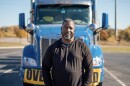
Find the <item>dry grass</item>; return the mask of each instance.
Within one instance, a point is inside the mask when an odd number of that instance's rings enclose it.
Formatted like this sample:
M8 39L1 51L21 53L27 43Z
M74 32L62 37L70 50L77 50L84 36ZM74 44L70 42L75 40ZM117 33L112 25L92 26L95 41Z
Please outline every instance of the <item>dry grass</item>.
M103 44L100 44L103 50L103 52L117 53L130 53L130 45L129 47L130 43L126 43L126 41L124 44L124 42L120 44L115 43L103 42L101 43ZM18 46L24 46L27 44L14 43L0 42L0 47L5 47Z
M130 46L130 42L122 41L120 43L114 40L112 41L102 41L98 42L99 45L103 45L116 46Z
M130 53L130 42L122 41L119 43L116 41L102 41L99 43L98 44L102 46L103 52L117 53Z
M103 52L118 53L130 53L130 46L102 46Z
M0 42L0 47L5 47L18 46L26 46L24 44L16 43L12 43L4 42Z

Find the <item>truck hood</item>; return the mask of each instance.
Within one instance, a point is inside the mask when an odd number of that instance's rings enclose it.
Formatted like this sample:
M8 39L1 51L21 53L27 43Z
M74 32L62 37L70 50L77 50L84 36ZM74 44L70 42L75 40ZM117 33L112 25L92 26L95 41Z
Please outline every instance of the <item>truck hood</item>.
M39 25L37 29L36 27L36 32L38 37L47 38L57 39L61 37L61 25ZM85 39L88 35L92 35L91 29L90 31L88 27L89 26L84 25L76 25L75 35L76 39L78 37L85 37Z

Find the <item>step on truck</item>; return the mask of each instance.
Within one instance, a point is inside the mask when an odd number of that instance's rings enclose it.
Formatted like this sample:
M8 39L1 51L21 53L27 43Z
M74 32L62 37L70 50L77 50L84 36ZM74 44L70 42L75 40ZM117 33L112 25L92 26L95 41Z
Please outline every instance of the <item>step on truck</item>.
M109 28L108 27L108 14L106 13L102 13L102 25L97 27L96 22L96 0L32 0L30 1L31 3L30 18L27 20L28 22L27 26L25 26L25 13L20 13L19 16L19 25L20 29L24 29L26 31L30 34L30 41L29 45L25 46L23 49L22 57L21 59L20 76L22 80L23 84L23 86L33 86L40 85L44 86L44 83L42 75L42 60L46 50L48 47L50 45L61 37L61 26L64 19L69 18L73 19L76 24L75 37L80 39L84 42L85 42L87 46L89 46L93 59L93 77L92 82L89 86L102 86L104 78L104 60L103 53L101 48L97 43L97 35L101 30Z

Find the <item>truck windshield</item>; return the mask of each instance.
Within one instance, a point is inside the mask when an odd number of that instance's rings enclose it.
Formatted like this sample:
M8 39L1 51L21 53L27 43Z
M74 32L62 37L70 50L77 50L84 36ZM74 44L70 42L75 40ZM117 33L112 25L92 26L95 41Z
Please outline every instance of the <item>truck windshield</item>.
M87 25L90 21L90 13L89 6L86 6L72 5L67 6L69 5L65 6L66 5L50 5L52 6L48 5L50 6L38 6L36 18L36 23L37 25L42 24L62 24L62 21L67 18L69 18L73 19L75 23L80 25L81 24L85 24Z

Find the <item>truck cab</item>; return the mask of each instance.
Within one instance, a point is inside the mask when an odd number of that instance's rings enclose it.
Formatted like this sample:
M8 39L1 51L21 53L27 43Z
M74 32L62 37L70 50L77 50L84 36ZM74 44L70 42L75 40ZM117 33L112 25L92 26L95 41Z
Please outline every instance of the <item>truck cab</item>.
M102 86L103 81L104 77L104 60L103 53L101 47L97 44L95 40L96 38L96 34L102 30L103 29L107 29L108 27L108 14L104 13L103 14L102 21L102 25L101 27L97 27L95 23L96 19L96 7L95 9L96 4L96 0L49 0L51 1L45 0L31 0L30 22L26 27L25 24L25 14L20 12L19 17L19 27L22 29L26 30L31 36L31 40L30 44L24 47L21 61L20 74L22 81L24 86L43 85L44 85L41 68L42 60L46 50L48 47L50 45L61 37L61 26L64 19L69 18L73 19L76 25L75 34L75 38L80 39L89 47L93 58L93 77L92 81L94 81L89 85L92 86Z

